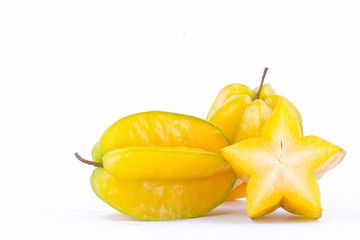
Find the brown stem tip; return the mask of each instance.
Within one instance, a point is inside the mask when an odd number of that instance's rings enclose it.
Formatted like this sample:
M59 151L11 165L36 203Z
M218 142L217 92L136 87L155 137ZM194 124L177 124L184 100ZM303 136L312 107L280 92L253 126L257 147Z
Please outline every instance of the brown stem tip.
M75 157L82 162L86 164L91 165L97 167L103 167L103 164L102 163L90 161L83 158L77 153L75 153Z
M265 67L263 74L261 83L259 89L259 90L256 95L256 99L259 99L260 97L260 95L263 85L266 74L269 68L267 67Z

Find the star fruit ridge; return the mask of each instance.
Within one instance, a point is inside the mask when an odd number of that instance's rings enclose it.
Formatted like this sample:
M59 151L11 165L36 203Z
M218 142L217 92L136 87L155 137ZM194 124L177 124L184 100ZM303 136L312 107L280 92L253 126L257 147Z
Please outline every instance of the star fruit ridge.
M246 195L247 195L247 210L249 217L254 219L271 212L280 207L292 213L305 216L316 219L321 218L322 210L320 203L320 192L317 181L325 172L334 167L341 162L345 155L345 151L333 144L315 136L309 136L303 137L301 128L295 119L291 114L285 102L281 101L265 124L260 133L259 137L247 139L231 146L227 147L222 150L222 154L240 178L248 184Z

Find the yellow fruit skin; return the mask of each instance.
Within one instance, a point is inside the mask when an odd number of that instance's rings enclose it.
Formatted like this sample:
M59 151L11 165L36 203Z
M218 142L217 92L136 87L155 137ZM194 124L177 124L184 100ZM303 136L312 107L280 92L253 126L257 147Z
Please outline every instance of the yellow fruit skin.
M106 130L99 142L94 147L92 151L93 160L97 162L103 162L103 167L96 168L91 177L91 185L97 196L114 208L130 216L144 220L169 220L196 217L211 210L223 202L232 190L236 177L232 169L219 154L222 148L229 146L230 142L222 131L212 123L195 117L179 114L155 111L135 114L119 120Z
M224 161L220 155L207 152L199 152L190 148L191 149L178 150L163 148L144 148L138 147L136 148L115 150L106 154L103 158L103 165L106 171L113 176L120 180L143 179L169 180L176 179L193 179L210 177L230 168L230 166Z
M256 94L259 89L258 87L253 90L246 86L241 84L230 84L220 91L216 99L209 112L207 119L208 120L218 126L228 137L233 144L234 144L246 139L256 137L258 136L263 126L281 100L285 102L291 113L299 124L302 130L302 122L301 115L293 104L288 100L282 96L276 95L270 84L264 84L259 99L256 99ZM245 184L240 188L236 188L241 182L235 184L233 196L245 196L246 184Z
M254 219L271 212L280 207L292 213L316 219L321 217L320 192L316 179L320 177L328 170L334 167L341 162L345 155L345 153L341 148L318 137L310 136L303 137L300 125L297 120L292 114L284 100L281 100L271 116L266 122L260 132L258 137L246 139L234 145L227 147L222 150L222 155L240 178L248 184L246 192L247 200L247 209L249 217Z
M235 138L233 138L233 143L236 143L248 138L259 136L258 135L261 128L265 122L270 116L272 112L272 109L263 101L258 99L254 101L253 101L246 109L243 115L237 130L236 133Z
M220 108L213 114L209 120L216 125L219 125L230 140L234 140L237 134L238 129L242 122L242 117L250 104L251 105L252 101L251 97L247 95L239 95L241 96L236 96L230 99L224 103L221 108Z
M114 208L126 214L142 220L169 220L195 217L206 213L222 203L229 194L234 184L235 174L229 166L220 155L206 152L198 152L192 149L175 150L171 149L132 148L117 150L107 153L103 158L104 167L95 169L91 178L91 185L98 196Z
M125 147L134 146L163 146L174 147L185 146L191 148L199 148L210 152L219 153L221 148L228 146L230 142L221 130L213 124L205 120L186 115L166 112L153 111L135 114L121 119L108 128L100 139L99 146L101 156L113 150Z
M243 181L240 179L236 179L239 181L235 182L234 187L231 192L229 196L228 196L226 200L229 201L234 200L240 198L246 197L246 190L247 184Z
M257 88L253 90L241 84L231 84L220 91L208 115L207 120L213 123L225 132L232 144L236 143L245 139L258 136L261 128L281 100L284 100L289 109L302 128L302 122L300 113L290 101L283 97L276 94L269 84L265 84L262 89L259 99L256 99Z

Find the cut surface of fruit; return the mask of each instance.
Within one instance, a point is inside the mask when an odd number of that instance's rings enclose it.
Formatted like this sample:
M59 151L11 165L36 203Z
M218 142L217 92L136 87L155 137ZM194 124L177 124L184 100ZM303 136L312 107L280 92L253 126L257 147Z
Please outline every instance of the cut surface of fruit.
M337 146L318 137L311 136L303 137L301 128L295 117L291 114L290 110L284 100L280 101L273 113L267 121L261 131L259 137L247 139L222 150L222 155L232 167L238 176L248 184L246 192L247 200L247 207L248 215L252 218L256 218L271 212L280 207L292 213L317 219L321 216L320 195L319 188L316 179L323 175L326 171L336 166L345 157L345 152Z
M233 144L249 138L257 137L260 133L261 129L281 100L285 102L291 113L299 124L302 130L302 122L300 114L293 104L288 100L282 96L276 95L270 84L263 85L260 94L259 99L256 99L256 95L259 90L259 86L253 90L246 86L241 84L230 84L220 91L208 114L207 119L222 129L232 143ZM231 195L232 199L236 196L245 196L246 184L243 184L240 188L235 188L241 184L240 180L234 187L235 192Z
M156 149L148 148L117 149L103 156L103 168L95 169L91 178L91 184L96 194L104 201L114 208L128 215L145 220L169 220L196 217L211 210L223 202L231 191L235 181L235 173L220 155L188 148L179 150L172 148L160 148Z
M108 128L100 139L99 146L101 157L112 150L132 146L159 146L176 147L183 146L191 148L199 148L211 152L219 154L221 148L228 146L230 142L221 130L213 124L205 120L186 115L166 112L153 111L135 114L121 119Z

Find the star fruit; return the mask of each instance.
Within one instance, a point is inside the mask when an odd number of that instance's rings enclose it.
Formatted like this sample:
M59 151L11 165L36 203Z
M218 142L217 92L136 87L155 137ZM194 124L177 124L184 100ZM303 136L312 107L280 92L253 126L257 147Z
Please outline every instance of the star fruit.
M279 95L276 95L270 84L263 84L268 68L265 67L260 86L252 90L247 86L237 83L229 85L220 91L208 114L207 119L223 130L233 144L246 139L258 136L261 129L264 124L271 115L273 111L281 100L285 101L291 112L302 129L302 121L300 113L292 103L287 99ZM232 200L238 198L245 197L246 189L246 184L240 179L238 179L231 194L229 196L227 200Z
M346 153L339 147L316 136L307 136L303 137L301 128L296 118L292 115L290 110L285 101L281 100L271 116L264 125L258 137L247 139L236 144L222 149L222 155L240 178L248 184L246 192L247 198L246 206L249 217L254 219L271 212L281 207L291 213L317 219L321 217L322 211L320 203L320 193L317 181L323 174L341 162Z
M213 209L223 202L230 193L234 185L236 175L226 161L220 156L220 149L229 146L230 142L222 131L210 122L195 117L179 114L155 111L135 114L121 119L107 129L92 150L93 161L89 161L82 158L76 153L76 157L82 162L96 166L91 177L91 186L98 197L115 209L130 216L144 220L170 220L196 217Z

